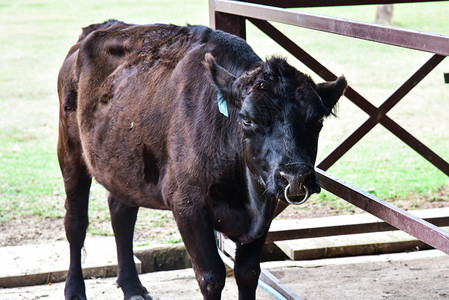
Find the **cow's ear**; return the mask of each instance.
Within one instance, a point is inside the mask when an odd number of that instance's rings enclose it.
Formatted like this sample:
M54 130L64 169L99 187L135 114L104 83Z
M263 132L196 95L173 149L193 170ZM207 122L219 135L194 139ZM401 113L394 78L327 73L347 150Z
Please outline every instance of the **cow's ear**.
M347 82L344 76L340 76L334 81L321 83L317 84L317 92L321 98L326 108L326 116L330 115L337 102L344 92L347 86Z
M218 97L220 97L225 100L232 105L236 105L237 100L234 94L233 89L233 85L237 78L215 62L215 60L211 53L206 53L205 58L204 64L209 73L209 77L217 89L218 93L219 93Z

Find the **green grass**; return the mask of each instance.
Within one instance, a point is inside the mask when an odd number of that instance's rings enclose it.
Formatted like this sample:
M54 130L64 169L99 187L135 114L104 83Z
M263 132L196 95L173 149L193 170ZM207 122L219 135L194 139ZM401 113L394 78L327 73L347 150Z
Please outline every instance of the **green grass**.
M82 27L112 18L134 23L208 24L208 0L182 1L178 0L136 1L69 1L31 0L12 1L0 0L0 222L24 215L40 215L46 217L62 217L64 213L64 191L56 155L58 104L56 81L58 70L70 46L76 41ZM345 74L351 85L378 106L404 80L428 58L430 54L391 47L284 25L275 24L336 74ZM328 171L363 189L368 189L381 198L407 197L409 193L426 194L448 184L448 178L382 128L378 126ZM388 114L445 159L449 159L449 122L445 114L449 109L449 85L443 84L442 74L449 71L449 61L445 61L395 108ZM449 26L446 21L449 10L447 3L395 5L395 22L398 26L449 34ZM368 117L346 99L341 99L339 117L327 120L320 141L319 160ZM252 26L248 24L248 40L258 54L264 57L274 54L286 56L294 65L313 76L316 81L320 81L318 77ZM375 6L363 7L305 9L309 12L365 21L374 20ZM90 215L92 222L108 220L106 192L95 183L91 195ZM170 216L169 212L140 212L157 227L165 224ZM331 195L324 193L314 200L320 205L339 205ZM92 233L108 235L108 229L92 227Z
M56 89L56 80L59 69L69 48L75 43L82 27L112 18L123 20L130 23L152 23L157 22L183 24L190 23L206 24L208 20L208 1L144 1L97 1L93 4L89 1L10 1L0 0L0 68L0 222L24 215L41 215L47 217L62 217L64 213L64 191L56 155L56 150L58 115L58 101ZM94 183L91 195L90 215L91 220L102 221L108 219L105 190Z

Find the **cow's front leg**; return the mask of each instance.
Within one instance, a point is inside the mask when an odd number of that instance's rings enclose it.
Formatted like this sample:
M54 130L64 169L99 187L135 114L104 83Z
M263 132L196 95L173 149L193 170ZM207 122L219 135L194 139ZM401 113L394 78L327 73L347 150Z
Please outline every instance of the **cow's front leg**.
M225 267L218 253L216 245L216 241L213 229L207 216L206 209L195 207L193 205L186 207L182 205L173 208L173 212L184 243L190 257L195 274L197 280L202 294L205 300L216 300L221 299L221 293L225 284L226 272Z
M256 299L256 290L260 273L260 261L263 248L267 236L266 232L261 238L257 239L250 243L242 245L237 245L235 261L234 273L239 293L239 300L247 300Z
M145 287L143 287L139 279L135 265L133 250L132 246L133 242L133 238L134 228L137 217L138 207L128 207L121 203L111 195L108 198L112 225L115 237L117 249L118 266L117 275L117 283L123 291L125 300L149 300L151 299Z

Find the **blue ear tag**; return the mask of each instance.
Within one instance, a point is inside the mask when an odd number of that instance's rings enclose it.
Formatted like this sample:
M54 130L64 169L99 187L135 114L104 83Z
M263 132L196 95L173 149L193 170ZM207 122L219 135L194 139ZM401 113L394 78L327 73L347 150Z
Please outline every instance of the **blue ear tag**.
M217 98L218 108L220 112L221 113L225 116L227 117L229 116L228 113L227 101L225 100L220 92L217 93Z

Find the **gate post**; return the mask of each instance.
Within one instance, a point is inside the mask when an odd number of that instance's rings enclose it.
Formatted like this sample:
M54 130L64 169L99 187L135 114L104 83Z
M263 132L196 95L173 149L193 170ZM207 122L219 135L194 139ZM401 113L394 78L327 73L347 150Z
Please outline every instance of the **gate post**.
M242 38L246 40L246 31L245 18L239 16L222 13L215 11L215 0L209 0L209 24L211 28L221 30L233 34Z

